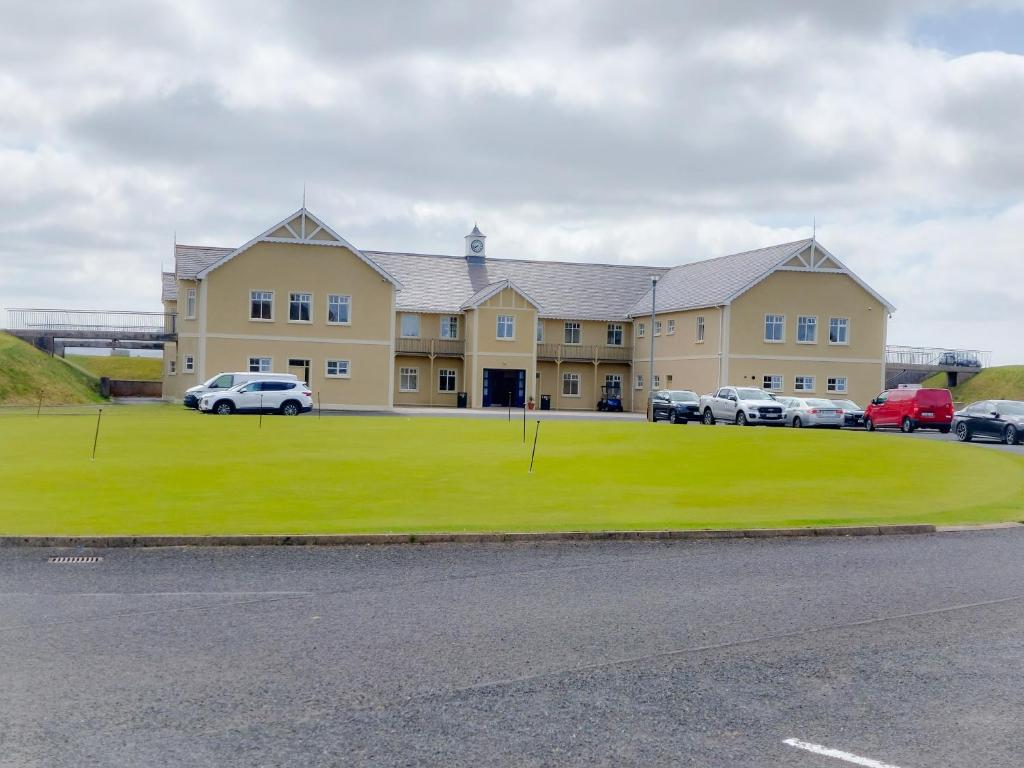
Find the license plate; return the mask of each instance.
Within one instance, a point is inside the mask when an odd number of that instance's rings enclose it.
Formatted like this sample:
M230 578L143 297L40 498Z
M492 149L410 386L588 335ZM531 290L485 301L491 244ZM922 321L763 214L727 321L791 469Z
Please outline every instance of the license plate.
M934 417L934 413L932 412L923 412L922 415L923 418L932 418Z

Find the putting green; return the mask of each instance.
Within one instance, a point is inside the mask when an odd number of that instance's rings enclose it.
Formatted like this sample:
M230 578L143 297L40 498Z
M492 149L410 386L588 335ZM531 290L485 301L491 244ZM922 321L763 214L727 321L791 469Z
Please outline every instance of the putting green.
M541 425L534 473L527 473L535 421L529 421L527 445L522 444L522 420L385 417L266 418L205 416L173 406L105 408L95 462L90 460L96 415L40 416L28 413L0 415L0 535L301 533L578 530L804 526L842 524L987 522L1024 519L1024 454L861 432L656 425L630 422L548 421Z

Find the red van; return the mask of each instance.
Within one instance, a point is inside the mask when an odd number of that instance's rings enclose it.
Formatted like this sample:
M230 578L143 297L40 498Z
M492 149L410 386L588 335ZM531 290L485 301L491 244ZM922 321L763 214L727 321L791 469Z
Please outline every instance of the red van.
M936 429L944 434L950 431L954 408L951 394L948 389L926 388L917 387L886 390L873 399L865 411L865 427L869 432L882 427L899 427L904 433L910 433L919 428Z

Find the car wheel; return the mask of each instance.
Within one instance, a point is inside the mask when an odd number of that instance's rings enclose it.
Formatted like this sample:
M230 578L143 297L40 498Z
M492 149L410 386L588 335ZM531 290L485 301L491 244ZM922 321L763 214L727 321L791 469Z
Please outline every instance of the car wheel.
M794 417L792 425L795 428L802 428L803 426L802 420L798 417Z
M1006 445L1017 445L1020 441L1020 436L1017 428L1013 425L1007 425L1003 435L1003 440Z
M875 431L875 424L871 418L866 418L864 424L866 431L871 432Z
M744 412L741 411L737 413L735 421L736 425L741 426L747 426L748 424L747 418Z
M913 432L915 428L912 420L908 417L904 417L901 423L901 431L906 434L909 434Z
M287 401L280 407L280 414L287 416L296 416L300 413L301 409L300 405L294 401Z
M973 439L966 423L961 422L957 425L955 433L958 440L962 442L969 442Z
M234 411L234 405L229 401L223 400L216 403L212 411L218 415L231 415Z
M715 425L715 419L711 410L709 408L704 411L702 420L703 424L708 425Z

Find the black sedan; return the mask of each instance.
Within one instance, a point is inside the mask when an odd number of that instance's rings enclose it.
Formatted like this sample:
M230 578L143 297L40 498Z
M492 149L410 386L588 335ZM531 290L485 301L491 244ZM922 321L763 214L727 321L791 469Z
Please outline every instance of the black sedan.
M699 406L699 397L695 392L684 390L661 390L653 394L652 401L652 421L657 421L661 418L665 418L677 424L684 424L690 421L700 421Z
M1024 402L1005 400L991 400L975 402L955 413L952 422L952 428L959 441L968 442L975 438L986 438L998 440L1008 445L1018 445L1024 432Z
M832 402L843 411L844 420L843 427L864 427L864 409L851 400L834 400Z

